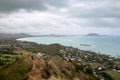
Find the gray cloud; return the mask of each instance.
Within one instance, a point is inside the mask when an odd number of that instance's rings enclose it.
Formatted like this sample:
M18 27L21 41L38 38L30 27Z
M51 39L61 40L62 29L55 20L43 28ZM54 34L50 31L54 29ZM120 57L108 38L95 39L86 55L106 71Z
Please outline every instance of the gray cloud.
M0 0L0 30L1 32L5 31L18 32L24 32L24 29L25 29L29 32L35 33L34 32L45 34L43 33L56 33L60 34L61 32L67 34L79 34L96 31L96 32L100 33L110 33L109 31L113 32L114 34L117 30L117 32L120 32L120 5L120 0L9 0ZM5 14L9 12L11 13L7 14ZM97 29L99 28L100 30L98 31Z
M58 12L59 9L66 8L67 11L68 9L68 12L66 14L71 17L81 17L79 18L83 17L87 18L92 17L120 17L120 0L115 0L117 1L111 0L103 0L105 1L99 0L58 0L60 1L56 0L10 0L12 1L6 0L0 0L0 12L12 12L17 10L24 9L29 11L30 10L34 10L47 11L48 8L49 10L49 6L55 7L57 9L54 11ZM50 5L48 6L45 5Z
M6 11L4 12L10 12L15 11L20 9L33 10L41 10L39 11L43 10L42 11L47 9L48 8L44 5L46 4L51 5L57 7L62 7L67 5L67 1L69 0L64 1L64 0L57 1L59 0L0 0L0 11L2 12Z
M90 18L84 19L85 18L81 19L81 22L77 23L80 25L84 27L95 27L102 28L100 27L107 28L113 28L111 29L116 28L120 28L120 24L118 24L120 21L120 19L116 18Z
M68 4L69 0L42 0L43 2L43 3L47 4L52 5L59 8L62 7L66 7Z
M33 10L37 10L35 9L40 10L45 10L46 8L42 2L41 0L0 0L0 11L10 12L15 11L21 9Z
M117 1L111 0L103 0L105 1L101 0L82 0L78 1L80 0L74 0L77 1L73 3L73 8L72 6L68 13L72 13L71 16L75 16L80 18L83 17L88 18L92 18L93 17L94 18L99 17L97 18L104 17L116 17L116 18L120 17L120 5L119 7L120 3L120 0L115 0Z
M74 14L69 15L71 16L70 17L72 16L80 18L82 17L83 18L99 18L103 17L104 19L104 17L111 18L115 18L113 17L120 18L120 11L118 9L106 8L94 8L96 9L88 10L77 10L79 9L75 10L74 8L74 11L69 11ZM81 12L82 12L82 13L81 14Z

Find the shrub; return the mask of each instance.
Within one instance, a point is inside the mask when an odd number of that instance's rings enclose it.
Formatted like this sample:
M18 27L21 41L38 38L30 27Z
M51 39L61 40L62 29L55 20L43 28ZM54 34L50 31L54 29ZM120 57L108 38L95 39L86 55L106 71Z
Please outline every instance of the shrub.
M75 64L75 68L76 72L83 71L84 70L84 66Z
M106 78L104 79L107 80L113 80L113 79L108 73L102 72L101 73L102 77Z

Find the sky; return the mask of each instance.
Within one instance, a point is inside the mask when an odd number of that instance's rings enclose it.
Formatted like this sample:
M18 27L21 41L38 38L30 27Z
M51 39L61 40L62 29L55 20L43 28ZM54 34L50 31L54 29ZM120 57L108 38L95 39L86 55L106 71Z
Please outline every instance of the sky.
M91 33L96 33L108 35L120 35L120 0L0 0L0 33L21 33L40 34L55 34L64 35L62 34L69 35L81 35Z

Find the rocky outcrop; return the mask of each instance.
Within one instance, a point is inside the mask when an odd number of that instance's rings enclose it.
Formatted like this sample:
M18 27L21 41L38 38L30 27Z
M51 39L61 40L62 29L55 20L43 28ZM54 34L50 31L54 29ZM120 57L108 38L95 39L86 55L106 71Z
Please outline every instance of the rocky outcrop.
M66 61L67 60L55 61L51 60L47 61L47 62L42 59L38 58L34 56L31 57L33 66L32 69L28 74L28 80L92 80L92 77L86 74L81 71L82 72L76 72L74 67L73 63Z

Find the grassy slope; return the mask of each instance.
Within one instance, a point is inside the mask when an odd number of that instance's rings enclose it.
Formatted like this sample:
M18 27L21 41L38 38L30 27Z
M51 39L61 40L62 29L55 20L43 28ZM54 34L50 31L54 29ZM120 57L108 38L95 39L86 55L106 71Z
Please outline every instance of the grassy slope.
M119 72L107 71L107 73L111 75L111 77L115 80L120 80L120 73Z
M95 80L95 78L81 71L77 72L75 69L74 64L71 62L69 62L65 60L61 60L57 61L51 60L47 61L47 62L42 59L40 59L35 56L31 56L24 58L17 61L12 64L5 66L4 67L0 69L0 80L54 80L52 79L57 80Z
M26 59L21 59L11 64L7 65L0 69L0 79L3 80L23 80L27 79L27 75L26 74L30 71L32 67L32 63L30 63L30 59L28 58Z

